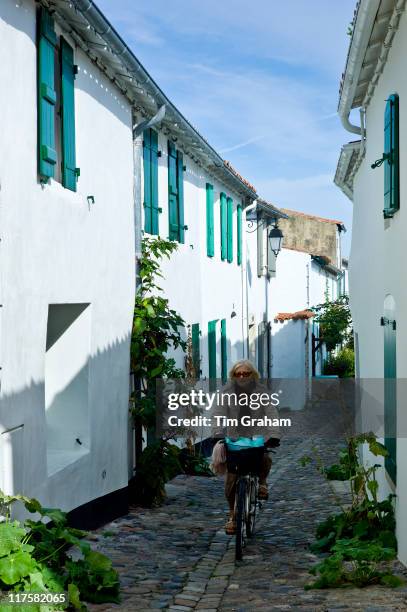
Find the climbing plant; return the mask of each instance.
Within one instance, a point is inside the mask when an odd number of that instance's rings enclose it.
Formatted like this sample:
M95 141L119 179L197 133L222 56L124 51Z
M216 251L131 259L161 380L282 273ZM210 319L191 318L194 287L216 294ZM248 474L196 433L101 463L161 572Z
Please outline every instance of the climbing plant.
M185 354L187 344L180 333L185 327L185 321L174 309L170 308L168 299L162 296L162 290L157 281L162 278L161 267L163 258L170 258L179 245L175 242L156 238L144 238L142 242L142 253L139 266L141 285L136 297L131 342L131 368L138 385L131 397L131 411L137 427L143 427L150 432L155 432L157 404L161 388L158 382L163 379L185 379L185 371L177 367L175 359L168 356L168 350L180 348ZM180 449L170 441L175 435L173 431L157 438L155 434L151 436L147 447L137 456L136 477L130 492L133 501L149 506L159 505L165 497L165 483L183 470L179 459Z
M157 380L162 378L173 379L181 378L185 376L184 370L177 367L175 359L167 355L169 348L186 350L186 343L182 338L180 330L185 327L185 323L181 316L174 310L170 308L168 299L159 294L162 290L157 283L157 279L163 276L160 270L162 258L169 258L177 248L178 243L158 238L154 239L144 238L142 242L142 253L139 268L140 272L141 286L137 294L135 302L132 334L131 341L131 368L135 377L140 383L140 393L135 392L131 397L132 413L147 429L155 426L155 416Z

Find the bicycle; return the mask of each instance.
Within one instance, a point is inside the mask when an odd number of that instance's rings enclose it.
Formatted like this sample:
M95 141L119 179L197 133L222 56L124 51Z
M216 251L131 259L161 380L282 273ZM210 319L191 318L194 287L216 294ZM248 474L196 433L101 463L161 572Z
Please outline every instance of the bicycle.
M236 560L241 560L244 547L246 543L246 538L254 536L256 520L257 508L262 506L258 499L259 481L259 474L262 464L264 452L274 452L265 447L263 438L260 437L255 439L241 438L235 441L226 438L225 442L228 472L232 472L237 473L235 505L236 527L236 533L235 556Z

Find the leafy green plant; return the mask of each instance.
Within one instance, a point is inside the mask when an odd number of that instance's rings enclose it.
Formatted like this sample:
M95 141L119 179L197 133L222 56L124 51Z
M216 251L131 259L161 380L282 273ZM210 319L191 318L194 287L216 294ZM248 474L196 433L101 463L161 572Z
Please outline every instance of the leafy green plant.
M326 299L325 302L314 307L312 309L316 314L314 321L319 324L320 330L320 335L324 342L328 351L332 351L340 344L346 343L350 336L352 319L349 304L349 299L347 295L343 295L332 301Z
M1 514L4 520L0 524L0 590L4 591L53 593L68 592L70 603L76 610L87 610L83 601L96 602L112 602L119 603L119 582L117 573L112 567L111 561L104 555L91 549L89 544L82 539L87 533L68 526L66 514L58 509L45 508L36 500L21 495L9 496L0 491L0 500ZM40 520L27 519L23 522L11 519L11 507L16 502L21 502L30 513L40 513ZM66 604L54 604L50 606L30 604L30 611L66 610ZM71 558L70 554L75 548L82 557L76 561ZM50 519L48 524L43 523L45 518Z
M165 438L156 440L145 448L140 458L139 464L137 468L136 493L135 501L147 506L156 506L161 504L165 498L165 483L183 471L179 458L180 450L176 445L172 444Z
M135 376L141 382L141 392L133 394L131 398L133 416L146 428L155 428L155 415L157 384L157 379L162 378L174 379L184 378L185 374L183 370L177 367L174 359L167 357L167 352L171 347L175 349L180 348L185 351L186 343L181 336L180 329L185 327L185 322L177 312L169 307L169 300L159 295L161 289L156 283L156 279L162 277L160 270L160 263L163 257L169 258L178 246L176 242L157 239L144 238L142 242L142 255L140 261L140 268L141 287L136 297L135 303L131 344L131 368Z
M321 459L317 454L317 464L319 471L329 479L338 472L349 477L352 502L349 507L343 507L341 512L331 515L319 524L316 531L316 540L311 546L311 550L318 553L322 552L330 554L310 571L318 578L305 588L324 588L354 585L359 587L375 583L397 586L401 583L400 579L392 573L389 562L396 557L397 543L395 532L395 520L393 502L394 495L389 495L387 499L379 501L376 474L381 464L366 466L358 462L358 448L360 444L367 444L371 453L375 456L386 457L387 451L371 432L352 437L348 441L346 450L342 451L339 463L326 470ZM310 457L305 457L303 464L309 463Z
M355 357L353 349L346 347L340 349L336 355L330 355L324 364L323 373L326 375L336 375L340 378L350 378L355 376Z
M339 458L339 463L332 465L324 471L328 480L339 480L343 481L348 480L354 476L355 476L358 466L357 450L357 446L354 439L350 438L348 441L347 447L340 451Z

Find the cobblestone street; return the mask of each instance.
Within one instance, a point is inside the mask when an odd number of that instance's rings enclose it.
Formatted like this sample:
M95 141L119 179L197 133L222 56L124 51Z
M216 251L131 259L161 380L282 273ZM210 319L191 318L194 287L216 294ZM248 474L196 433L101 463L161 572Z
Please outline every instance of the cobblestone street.
M330 488L317 472L314 465L300 466L299 459L310 451L310 443L286 439L273 457L274 463L270 477L270 498L261 511L256 535L245 550L243 562L234 562L234 538L224 534L223 527L226 515L226 507L223 495L223 479L179 476L167 485L168 499L163 507L151 510L135 508L127 515L92 533L92 545L110 556L120 574L122 589L122 604L89 605L91 611L168 609L187 612L192 609L205 611L303 610L307 612L327 612L337 610L357 612L384 612L407 610L407 585L397 589L378 587L305 591L303 586L313 578L307 571L318 558L307 550L318 522L335 509L335 500ZM324 441L321 452L327 462L334 462L338 449ZM407 577L407 572L399 566L400 573Z

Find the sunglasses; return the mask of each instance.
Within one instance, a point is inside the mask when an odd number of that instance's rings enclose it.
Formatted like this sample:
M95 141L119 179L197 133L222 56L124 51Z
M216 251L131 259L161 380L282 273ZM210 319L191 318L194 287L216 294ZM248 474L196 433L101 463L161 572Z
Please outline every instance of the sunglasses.
M251 376L252 376L252 372L244 371L242 372L236 372L234 375L235 378L247 378Z

